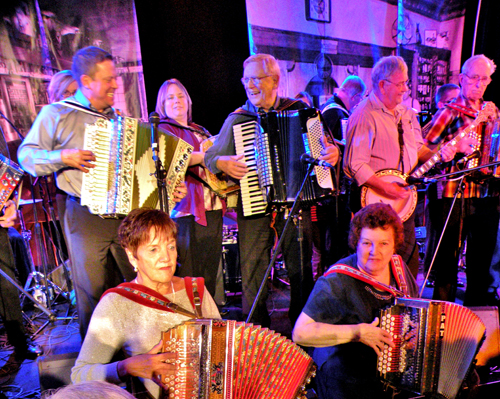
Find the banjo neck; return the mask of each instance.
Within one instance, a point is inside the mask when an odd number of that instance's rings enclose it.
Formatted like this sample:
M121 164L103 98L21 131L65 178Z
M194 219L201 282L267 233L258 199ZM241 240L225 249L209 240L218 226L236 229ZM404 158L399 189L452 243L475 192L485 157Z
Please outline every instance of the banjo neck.
M363 207L367 205L380 202L390 204L398 214L403 222L409 219L415 210L418 198L416 187L410 184L410 194L408 198L404 199L391 199L386 197L382 194L370 187L363 185L361 188L361 206ZM466 128L450 141L446 143L440 151L435 154L426 162L410 174L411 177L420 178L436 164L441 160L441 153L445 147L451 146L455 146L461 139L465 137L482 122L488 119L489 116L495 114L496 107L490 102L486 102L482 110L478 112L475 120ZM375 172L375 176L384 181L390 183L406 184L408 176L400 171L393 169L386 169Z
M456 146L459 141L468 135L471 131L475 130L478 125L482 122L486 121L490 115L494 115L495 108L491 102L486 102L482 110L477 113L474 121L466 128L443 146L441 149L422 165L409 175L416 178L420 178L441 160L441 154L444 149L448 147L452 147Z

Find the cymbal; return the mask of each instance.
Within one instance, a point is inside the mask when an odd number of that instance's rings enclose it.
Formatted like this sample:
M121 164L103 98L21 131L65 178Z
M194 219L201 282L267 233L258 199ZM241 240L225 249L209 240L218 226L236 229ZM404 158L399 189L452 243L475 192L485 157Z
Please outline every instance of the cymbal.
M28 205L35 203L42 202L42 199L35 199L34 201L31 199L19 199L19 203L18 204L19 206Z

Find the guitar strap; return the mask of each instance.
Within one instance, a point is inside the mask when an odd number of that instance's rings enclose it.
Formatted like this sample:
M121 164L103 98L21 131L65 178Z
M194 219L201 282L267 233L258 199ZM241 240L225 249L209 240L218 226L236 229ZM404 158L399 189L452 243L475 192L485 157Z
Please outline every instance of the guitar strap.
M404 168L403 157L404 159L404 132L402 124L402 119L400 119L397 125L398 133L398 139L400 151L399 165L398 169L400 169L402 173L405 173Z

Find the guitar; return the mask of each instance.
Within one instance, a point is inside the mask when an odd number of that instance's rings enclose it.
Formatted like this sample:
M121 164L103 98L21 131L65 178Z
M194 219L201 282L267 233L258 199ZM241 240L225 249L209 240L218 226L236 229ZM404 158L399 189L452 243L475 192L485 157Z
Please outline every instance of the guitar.
M440 162L442 151L448 147L455 147L461 139L469 135L481 123L494 116L496 112L496 106L491 102L486 102L481 110L477 113L474 121L465 129L444 145L439 152L435 154L428 160L409 175L394 169L386 169L376 172L375 176L379 178L384 182L405 184L409 176L416 178L420 178L432 168L436 163ZM410 196L405 199L393 199L385 197L379 192L368 186L361 186L361 206L364 207L367 205L380 202L390 204L399 216L403 222L409 219L416 207L418 198L417 191L415 186L410 186L411 191Z

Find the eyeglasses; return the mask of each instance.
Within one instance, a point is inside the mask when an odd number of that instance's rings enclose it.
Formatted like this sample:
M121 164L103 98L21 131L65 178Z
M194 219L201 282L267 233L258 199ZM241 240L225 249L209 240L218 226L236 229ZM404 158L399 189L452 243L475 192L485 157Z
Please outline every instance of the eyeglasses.
M408 89L410 82L409 80L403 82L397 83L395 83L387 79L384 79L384 81L388 82L394 85L399 89L402 89L405 85Z
M482 76L482 77L478 75L470 76L466 74L464 74L472 83L476 84L479 82L484 85L488 85L492 80L491 77L487 76Z
M74 96L76 92L76 90L72 91L69 90L65 90L62 95L63 95L64 100L65 99L69 97Z
M241 80L242 84L246 86L247 85L252 81L254 84L255 85L259 85L263 79L264 79L273 75L265 75L267 76L257 77L245 77L241 78Z

